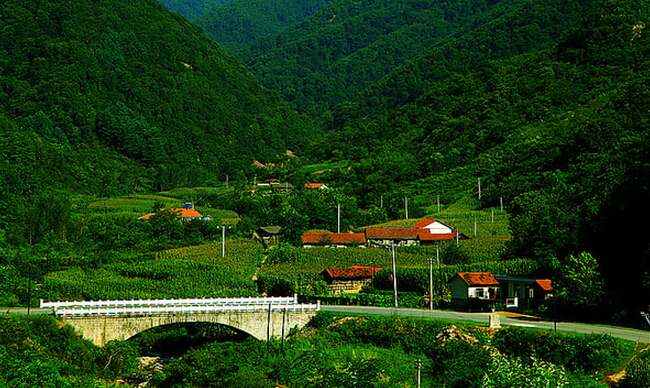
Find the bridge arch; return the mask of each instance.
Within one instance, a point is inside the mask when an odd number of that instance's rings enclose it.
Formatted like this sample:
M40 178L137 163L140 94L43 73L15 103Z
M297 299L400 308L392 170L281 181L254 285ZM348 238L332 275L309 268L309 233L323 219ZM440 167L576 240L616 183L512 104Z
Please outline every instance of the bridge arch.
M126 340L142 332L155 327L181 323L215 323L231 327L246 333L259 340L264 340L287 336L291 329L304 327L315 314L315 311L298 311L277 308L270 311L228 311L204 313L143 315L79 315L59 316L64 322L74 327L78 333L98 346L103 346L111 340Z

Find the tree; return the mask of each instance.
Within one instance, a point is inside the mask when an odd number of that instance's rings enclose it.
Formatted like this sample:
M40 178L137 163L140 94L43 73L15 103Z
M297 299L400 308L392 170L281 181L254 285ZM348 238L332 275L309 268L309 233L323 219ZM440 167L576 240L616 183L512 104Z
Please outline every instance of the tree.
M603 304L603 298L605 294L605 285L602 279L598 263L590 253L584 252L577 255L570 255L562 262L555 261L555 275L557 282L557 289L556 296L560 302L571 305L590 308Z

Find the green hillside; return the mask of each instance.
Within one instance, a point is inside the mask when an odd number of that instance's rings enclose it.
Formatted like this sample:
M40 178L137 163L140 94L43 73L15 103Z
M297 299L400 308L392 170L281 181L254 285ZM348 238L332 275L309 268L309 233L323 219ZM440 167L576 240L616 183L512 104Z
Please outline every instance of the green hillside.
M0 162L7 165L2 180L3 199L11 195L29 195L44 187L112 194L139 189L163 189L225 180L226 175L243 175L251 168L254 158L263 162L273 161L288 148L299 151L308 133L308 124L294 113L273 93L264 90L247 70L184 18L168 11L155 1L130 2L125 0L83 1L9 1L0 4L2 38L1 42L0 113L3 117L2 146Z
M332 0L268 0L264 1L246 0L233 0L222 6L214 9L210 12L194 19L193 22L201 26L208 35L232 53L241 55L240 51L247 52L249 47L260 39L270 35L278 34L295 24L314 14Z
M366 1L336 0L311 17L280 34L263 39L251 46L249 54L242 52L242 59L264 85L279 92L298 111L319 115L337 104L350 100L350 104L365 106L375 104L375 99L390 98L392 102L406 102L412 89L418 90L433 81L471 70L483 60L510 56L550 46L565 30L576 23L592 9L594 1L568 2L558 0L541 2L526 0L487 1L483 0L425 1L404 0L394 1ZM363 95L358 99L354 95L372 85L393 72L412 73L410 62L420 63L418 58L427 58L422 65L414 65L424 74L417 80L394 78L402 88L398 96ZM375 112L367 111L362 117Z
M610 1L577 28L568 31L553 48L503 60L485 61L472 73L421 86L424 92L414 92L414 102L404 96L404 103L387 103L392 96L400 96L407 82L398 74L379 85L371 94L386 98L375 105L378 118L362 117L360 105L348 110L342 105L333 116L331 137L317 149L329 151L327 158L356 159L350 169L331 174L350 194L360 198L360 203L377 203L380 196L399 198L410 192L429 203L439 193L453 200L464 192L477 197L477 178L482 178L482 206L496 206L502 197L511 215L512 239L509 256L537 257L551 269L569 255L584 251L592 252L599 262L608 285L616 294L627 296L615 302L633 305L632 311L646 303L650 240L631 231L644 229L643 221L650 213L645 197L648 193L650 165L648 121L649 83L648 63L650 44L645 29L649 21L647 1ZM414 70L409 79L431 79Z
M231 0L157 0L168 9L182 15L191 20L199 17L208 13L216 8L228 3Z

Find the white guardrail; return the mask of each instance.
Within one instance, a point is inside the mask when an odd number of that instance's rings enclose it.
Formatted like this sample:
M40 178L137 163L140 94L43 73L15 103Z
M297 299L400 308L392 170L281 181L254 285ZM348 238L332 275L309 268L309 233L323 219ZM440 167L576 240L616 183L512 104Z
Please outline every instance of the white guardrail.
M224 311L266 311L270 308L275 310L307 311L320 309L320 304L297 304L297 296L292 297L255 297L233 298L209 298L175 299L132 300L80 301L45 302L41 299L40 308L51 308L56 315L103 315L148 314L193 313L206 313Z

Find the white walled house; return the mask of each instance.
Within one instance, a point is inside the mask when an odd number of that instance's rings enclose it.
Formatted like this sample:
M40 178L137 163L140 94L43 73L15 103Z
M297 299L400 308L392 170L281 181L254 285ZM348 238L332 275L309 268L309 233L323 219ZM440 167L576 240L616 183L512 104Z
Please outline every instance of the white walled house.
M454 308L469 309L483 309L487 308L489 303L495 300L497 296L499 288L499 283L495 277L490 273L486 272L459 272L450 280L451 296L451 303Z

